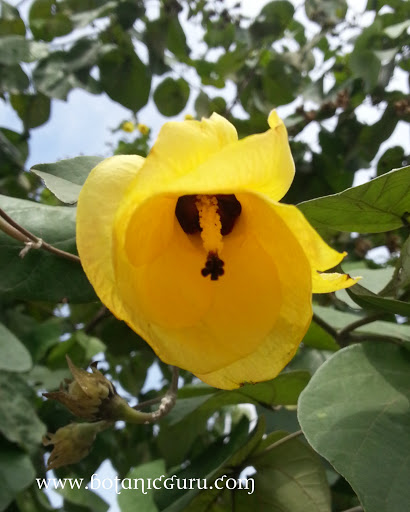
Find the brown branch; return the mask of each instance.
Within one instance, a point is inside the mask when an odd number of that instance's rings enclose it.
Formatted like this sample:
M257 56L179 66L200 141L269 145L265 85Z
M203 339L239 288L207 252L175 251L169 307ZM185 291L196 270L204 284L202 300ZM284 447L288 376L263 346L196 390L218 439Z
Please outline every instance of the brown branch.
M84 327L84 331L86 334L90 334L101 321L110 315L110 311L104 306L102 306L95 315Z
M387 336L375 333L358 333L352 332L356 329L378 320L387 314L383 312L379 312L358 319L358 320L351 323L339 330L337 330L331 326L325 321L317 315L313 313L313 320L329 334L334 338L341 348L345 348L350 343L357 343L369 341L384 342L389 342L403 347L403 341L399 338L392 336Z
M384 312L379 312L368 316L361 318L356 321L349 324L342 329L338 331L338 335L341 339L352 331L360 327L381 319L387 314Z
M338 331L331 326L316 314L314 312L313 317L313 321L329 334L334 338L337 340L338 338Z
M25 244L25 246L20 253L21 258L25 256L30 249L43 249L58 256L80 264L80 258L76 255L67 252L57 248L46 242L21 226L9 216L0 207L0 217L2 218L2 222L0 222L0 229L13 238Z

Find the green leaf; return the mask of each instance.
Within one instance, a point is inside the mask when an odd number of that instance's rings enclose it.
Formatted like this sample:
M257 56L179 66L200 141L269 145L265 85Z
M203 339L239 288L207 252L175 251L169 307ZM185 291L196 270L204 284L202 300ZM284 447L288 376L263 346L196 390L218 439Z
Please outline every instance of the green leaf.
M380 19L376 18L375 22L363 30L357 38L355 43L355 47L349 58L350 67L355 76L364 80L366 92L371 91L377 84L381 67L381 63L374 52L381 49L382 28Z
M221 437L196 458L185 468L177 472L176 477L183 482L185 478L199 478L203 485L203 478L212 486L213 479L222 474L230 473L236 465L241 465L242 462L248 455L259 443L263 433L264 423L262 422L257 426L249 438L249 422L244 416L232 430L227 442ZM163 510L166 512L177 512L187 510L187 505L199 494L200 490L196 485L192 490L180 489L176 487L172 490L163 488L155 495L155 501L158 505L159 510ZM198 508L193 501L193 510L197 511Z
M35 300L43 300L49 302L59 302L66 300L73 302L88 302L96 300L96 296L83 271L81 265L50 253L41 249L37 250L30 250L22 260L19 255L23 245L0 231L0 266L1 270L0 291L0 297L10 299ZM0 195L0 207L19 224L59 249L76 254L75 237L75 220L76 210L71 207L61 207L44 205L30 201L21 200Z
M318 349L307 346L301 346L298 350L296 354L289 364L289 368L292 370L304 370L308 371L310 375L313 375L322 364L334 354L334 350L328 350Z
M260 404L270 409L274 406L281 405L296 405L299 395L306 385L310 377L310 372L302 370L284 372L271 381L245 385L235 391L219 391L214 388L202 385L183 388L180 393L176 405L164 421L164 426L159 435L159 445L170 464L178 463L193 443L197 435L204 430L208 418L215 412L226 406L244 403ZM169 439L173 440L170 446Z
M20 16L18 9L3 0L0 0L0 36L13 35L20 35L24 36L26 31L24 23Z
M189 55L189 47L187 46L186 37L183 29L179 21L178 16L173 18L166 18L166 35L167 33L166 45L171 52L176 56L183 61L186 60Z
M362 278L359 282L361 286L365 288L374 294L377 294L383 290L391 280L393 276L394 269L393 267L389 267L377 269L361 268L355 268L354 263L347 269L345 269L351 276L359 276ZM349 297L350 296L345 289L336 291L337 298L344 301L353 309L359 309L357 303Z
M381 118L375 124L363 126L360 132L358 140L358 146L360 155L369 162L375 157L381 144L391 136L397 125L399 118L392 101L386 108ZM401 168L402 164L400 161L399 165Z
M299 85L301 81L301 76L300 71L280 57L277 56L271 60L264 71L262 80L263 90L266 97L274 106L278 106L292 102L296 98ZM282 77L278 82L278 76Z
M393 39L395 39L402 35L410 26L410 20L406 20L406 21L392 25L389 26L384 29L384 33L389 37Z
M346 0L328 0L324 2L320 0L306 0L305 5L304 5L307 17L311 20L325 27L333 26L345 17L347 10L347 4Z
M380 291L384 289L391 280L393 276L393 267L378 269L367 269L349 270L354 275L360 275L364 278L360 282L351 288L337 292L337 296L346 302L352 307L357 309L356 304L365 309L378 310L406 316L410 316L410 307L409 303L391 298L388 298L377 295ZM343 298L352 299L353 304Z
M350 56L350 66L355 75L363 79L365 83L366 91L370 91L374 89L377 84L381 67L381 63L373 51L369 49L370 50L354 51Z
M361 233L376 233L396 229L403 225L403 219L410 211L410 167L403 168L394 170L359 186L348 189L340 193L300 203L298 207L315 228L330 228L341 231L353 231Z
M398 276L398 286L402 288L407 288L410 284L410 235L406 241L403 245L401 250L400 261L400 266L401 270Z
M50 114L50 98L47 97L40 93L35 95L29 94L24 94L12 95L10 98L10 102L14 109L18 114L23 123L26 130L42 125L48 121Z
M377 176L384 174L394 168L398 168L402 166L405 159L405 155L404 150L402 146L393 146L395 147L388 148L380 158L377 165Z
M170 425L176 424L182 420L186 421L186 416L195 412L195 418L197 421L199 417L207 418L215 411L226 405L245 403L259 403L271 407L279 405L296 405L299 395L306 385L310 377L308 372L303 371L283 372L273 380L254 384L247 384L236 390L230 391L219 391L214 388L200 386L201 395L191 398L179 398L176 405L167 417Z
M27 137L23 134L4 128L0 128L0 154L1 160L0 175L4 175L21 171L24 166L25 161L28 155L28 150Z
M7 370L11 372L26 372L31 368L32 362L30 354L23 344L15 337L13 333L6 328L1 322L0 325L0 370Z
M9 505L21 491L30 485L35 478L36 472L31 461L29 456L21 451L14 445L7 443L3 440L0 440L0 511L5 511Z
M393 345L367 343L350 347L338 352L318 370L301 396L299 403L299 420L305 435L310 444L336 468L349 482L359 497L366 512L388 512L403 510L403 504L410 502L410 488L407 484L410 478L410 438L408 434L410 427L410 360L404 351Z
M95 20L102 17L108 16L117 7L117 2L111 1L107 1L102 4L94 9L89 9L79 12L72 14L71 19L73 23L76 28L81 28L85 27Z
M293 18L295 10L293 5L289 2L284 0L278 0L270 2L263 7L260 13L256 18L255 22L250 26L250 32L253 38L258 42L262 39L275 40L280 38L283 34L286 28L291 22Z
M67 204L73 204L77 202L81 188L92 169L104 159L102 157L90 156L81 156L75 158L64 160L49 164L37 164L32 167L30 171L41 178L45 186L61 201Z
M340 348L332 336L316 323L313 320L303 340L303 345L323 350L328 350L335 351Z
M76 331L69 339L54 346L48 355L47 362L48 367L53 368L67 368L66 356L67 354L76 366L87 366L94 356L106 350L106 346L97 338L86 334L82 331Z
M222 18L221 18L215 22L215 21L207 20L207 28L206 32L204 36L204 42L211 48L222 46L227 52L235 37L235 25L231 22Z
M170 117L178 115L185 107L190 95L190 89L188 83L182 78L175 80L170 77L168 77L158 85L154 93L153 98L158 109L164 116Z
M63 369L51 370L45 366L36 365L26 376L27 382L31 385L38 390L43 390L50 391L59 388L61 383L66 379L72 379L72 375L68 369Z
M410 316L410 303L398 300L378 296L359 284L357 284L353 287L346 290L349 296L359 305L365 309L388 312L404 316Z
M87 510L94 512L105 512L109 509L109 505L99 496L91 491L83 487L79 488L66 486L63 488L57 488L56 491L59 494L68 502L78 506L83 507ZM74 476L71 478L75 478L75 474Z
M121 512L130 512L134 510L142 510L145 512L159 512L154 500L154 494L153 489L147 490L148 479L153 479L158 478L165 474L165 463L161 460L155 460L136 467L131 470L122 481L123 488L118 496L118 502ZM139 486L135 490L135 484Z
M331 512L330 492L323 466L319 458L310 447L297 439L292 439L272 449L268 448L276 442L285 437L288 433L274 432L268 436L258 448L256 453L248 461L256 470L256 474L253 474L255 491L251 494L244 492L234 491L238 497L235 501L235 510L242 512L253 510L264 512L278 511L285 512Z
M35 39L41 39L45 41L51 41L55 38L65 35L71 32L73 28L73 24L69 17L60 11L61 4L55 0L36 0L31 6L29 13L29 18L30 28Z
M47 96L58 99L66 100L69 92L76 84L73 76L67 72L67 53L60 51L58 51L53 53L48 57L39 61L33 72L33 76L35 84L38 90Z
M66 55L66 59L67 70L74 72L84 69L91 69L97 62L97 60L101 52L110 47L109 45L103 46L99 40L91 40L87 38L82 38L75 43Z
M0 431L8 440L17 444L22 448L28 451L34 451L40 446L42 438L46 431L45 425L39 419L32 405L33 393L24 380L18 374L0 371L0 394L2 398L0 402Z
M27 76L23 71L20 66L16 64L17 65L10 65L8 66L0 65L0 93L7 92L11 94L18 94L18 93L26 90L29 86L29 80Z
M33 317L15 309L12 309L7 312L7 323L9 327L22 342L30 352L32 360L36 363L42 360L51 347L59 343L61 335L66 332L67 328L63 319L52 316L46 320L40 323L36 321Z
M150 91L151 83L151 77L149 71L136 54L116 48L106 53L99 60L99 64L101 85L110 98L135 112L141 108L147 103Z
M46 44L27 40L24 36L14 35L9 36L0 37L0 63L9 65L13 65L22 62L31 62L44 57L48 54L48 49Z

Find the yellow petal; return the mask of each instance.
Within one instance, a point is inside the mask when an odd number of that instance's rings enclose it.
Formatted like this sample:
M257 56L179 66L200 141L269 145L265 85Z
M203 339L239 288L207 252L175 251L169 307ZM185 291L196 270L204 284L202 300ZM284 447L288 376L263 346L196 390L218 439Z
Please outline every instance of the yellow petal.
M218 193L227 193L252 191L262 193L274 200L278 200L282 198L289 188L294 176L294 164L288 141L286 128L276 112L272 111L269 117L269 123L270 129L263 133L250 136L227 146L217 153L213 155L204 163L172 184L174 189L183 194L189 194L196 190L203 194Z
M351 279L350 276L342 274L325 274L321 273L338 265L346 255L346 253L340 253L331 248L320 236L309 223L301 212L294 206L276 203L276 211L294 233L302 247L311 265L312 277L312 293L328 293L343 288L349 287L356 283L357 279Z
M131 184L122 202L118 216L135 233L135 224L140 224L133 217L140 205L158 195L179 196L193 194L228 193L253 191L262 193L277 201L287 192L294 177L294 163L291 155L285 126L274 110L269 117L270 129L264 133L250 136L238 141L234 126L217 114L201 121L170 122L165 124L142 169Z
M150 343L161 359L168 363L195 371L205 371L216 370L253 351L272 328L279 310L281 294L275 263L253 236L246 223L246 216L242 216L231 234L224 237L224 245L220 256L226 263L225 276L214 283L200 275L206 259L206 255L199 235L186 235L176 220L173 225L171 241L162 254L153 260L136 266L127 257L127 253L118 246L115 255L116 281L119 293L123 300L124 320ZM154 235L161 230L161 224L154 221L149 224ZM164 216L160 212L158 218Z
M270 255L275 263L278 274L281 297L279 310L275 322L270 331L259 345L248 355L217 371L196 374L201 380L215 387L226 389L233 389L246 382L257 382L274 378L286 365L293 357L310 323L312 314L311 303L311 283L310 266L298 242L286 225L276 213L276 208L268 201L261 197L256 197L250 194L237 195L248 220L248 229L253 233L265 252ZM259 301L258 297L254 295L254 299Z
M310 268L301 247L291 232L270 206L261 199L250 194L244 194L238 197L242 205L242 212L232 233L224 237L223 249L220 255L225 262L225 275L215 283L200 275L206 259L200 235L186 235L175 218L176 195L171 209L165 202L153 204L153 211L145 217L150 219L150 243L155 246L155 239L161 240L163 212L156 210L161 205L173 218L168 244L156 258L142 263L132 258L120 243L114 244L114 263L117 292L122 300L122 307L115 314L124 320L150 344L163 361L200 374L218 371L259 350L258 346L270 340L269 351L275 354L275 360L264 359L259 366L257 378L253 372L243 372L238 384L244 380L266 380L277 374L293 355L304 334L311 317L311 289ZM218 382L220 387L232 387L232 383ZM120 217L116 219L117 231L121 228ZM147 231L145 224L134 228Z
M144 167L135 182L134 187L146 196L146 193L160 193L167 190L166 186L170 181L174 182L179 178L197 168L214 154L219 152L226 146L237 141L237 133L235 127L224 118L214 113L210 118L199 121L167 122L161 129L157 139L146 160Z
M348 274L332 273L317 273L313 273L313 282L312 282L314 293L328 293L333 291L350 287L357 283L362 277L358 277L352 278Z
M116 292L114 269L112 262L112 232L115 214L119 204L129 184L133 179L144 162L144 158L137 156L114 156L103 161L92 170L85 183L80 193L77 209L77 246L83 267L88 278L92 284L97 294L103 303L116 314L121 310L121 301Z

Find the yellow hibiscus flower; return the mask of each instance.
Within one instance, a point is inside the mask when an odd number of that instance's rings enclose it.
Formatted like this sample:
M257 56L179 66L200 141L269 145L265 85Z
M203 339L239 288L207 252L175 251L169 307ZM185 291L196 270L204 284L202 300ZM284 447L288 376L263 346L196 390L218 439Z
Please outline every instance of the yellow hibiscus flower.
M256 382L274 378L293 357L311 321L312 316L311 293L329 292L353 285L356 281L344 274L322 273L338 264L345 255L335 251L325 243L296 207L278 203L290 186L294 175L294 165L288 142L286 128L274 110L268 118L270 130L239 140L233 125L217 114L201 121L168 122L162 128L155 144L146 159L136 156L114 156L103 161L91 172L80 194L77 215L77 243L82 265L99 298L111 311L145 339L164 362L189 370L206 383L224 389L235 388L246 382Z

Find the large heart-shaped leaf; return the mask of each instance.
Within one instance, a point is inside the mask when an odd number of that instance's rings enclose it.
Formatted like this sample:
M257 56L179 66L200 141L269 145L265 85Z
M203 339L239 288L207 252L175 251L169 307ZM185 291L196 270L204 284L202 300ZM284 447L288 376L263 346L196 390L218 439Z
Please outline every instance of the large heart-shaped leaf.
M330 462L349 482L357 494L366 512L383 512L402 511L410 501L410 458L410 360L407 352L395 345L366 343L349 347L338 352L317 371L299 398L299 421L305 435L312 447Z

